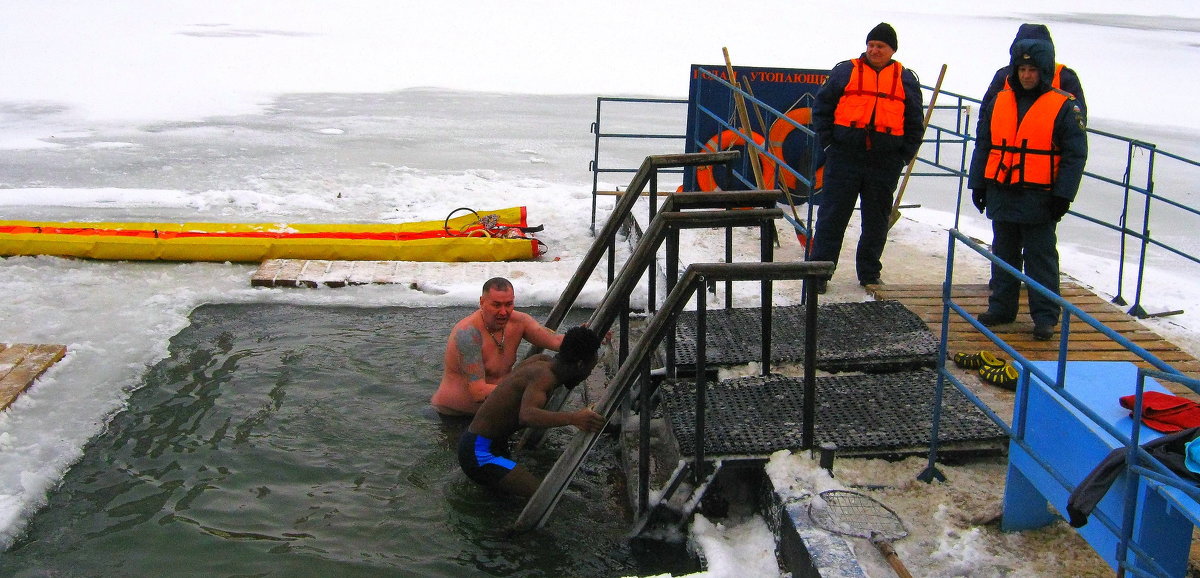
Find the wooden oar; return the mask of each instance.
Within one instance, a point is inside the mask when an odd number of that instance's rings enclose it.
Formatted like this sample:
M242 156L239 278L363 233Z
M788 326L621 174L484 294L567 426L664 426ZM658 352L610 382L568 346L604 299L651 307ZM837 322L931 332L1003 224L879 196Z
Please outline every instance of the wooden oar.
M775 168L776 174L772 175L777 181L778 184L777 189L781 191L787 200L796 223L800 223L800 219L791 192L785 184L779 183L780 179L777 168ZM756 104L754 107L755 115L761 127L766 131L767 125L760 109ZM748 95L755 98L749 79L745 77L741 77L741 84ZM807 238L798 228L795 232L798 242L803 246L807 246ZM776 235L776 245L780 244L778 237Z
M729 81L735 88L733 92L741 129L747 140L746 146L755 179L756 187L762 190L763 178L757 150L753 146L752 132L746 105L741 93L737 90L738 84L727 48L723 47L722 49L726 64Z
M901 215L899 209L906 186L912 172L917 159L915 154L906 167L906 171L896 196L890 216L888 226L889 230L899 219ZM947 69L947 65L943 64L937 81L931 96L930 102L924 117L922 134L927 129Z

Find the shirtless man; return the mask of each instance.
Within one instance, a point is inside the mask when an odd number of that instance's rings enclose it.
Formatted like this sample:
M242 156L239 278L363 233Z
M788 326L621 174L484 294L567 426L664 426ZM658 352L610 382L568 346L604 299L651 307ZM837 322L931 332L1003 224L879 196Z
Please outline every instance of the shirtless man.
M443 417L472 416L504 376L512 370L522 338L543 349L557 351L564 336L544 327L528 314L514 310L514 288L506 278L496 277L485 282L479 302L480 309L458 322L452 330L445 351L442 381L431 399L432 406Z
M541 354L522 361L501 383L484 402L459 440L458 447L459 463L468 477L480 484L523 497L533 496L541 481L525 468L509 458L509 438L522 427L548 428L570 425L587 432L600 431L605 425L605 419L588 407L574 411L546 411L544 407L552 392L560 385L573 388L587 378L597 362L600 339L591 329L581 326L568 330L556 357Z

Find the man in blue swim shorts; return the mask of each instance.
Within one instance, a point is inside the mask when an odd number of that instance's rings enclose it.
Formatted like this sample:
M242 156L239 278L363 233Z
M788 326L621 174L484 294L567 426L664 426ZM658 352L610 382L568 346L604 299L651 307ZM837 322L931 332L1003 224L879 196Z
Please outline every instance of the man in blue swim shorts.
M512 370L486 399L459 440L458 449L459 463L469 478L482 485L524 497L531 497L541 483L537 477L509 457L509 438L522 427L550 428L571 425L583 431L598 431L606 425L604 418L589 408L572 411L550 411L543 409L554 389L561 385L571 389L586 379L597 363L600 340L593 330L580 326L567 331L556 356L541 354L525 359Z

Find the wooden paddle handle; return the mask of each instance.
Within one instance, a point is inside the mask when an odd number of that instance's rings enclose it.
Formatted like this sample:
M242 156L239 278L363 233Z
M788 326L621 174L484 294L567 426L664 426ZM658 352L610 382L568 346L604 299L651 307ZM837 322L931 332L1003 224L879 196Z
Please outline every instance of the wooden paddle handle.
M939 76L935 86L932 92L930 103L925 113L923 120L923 132L927 129L945 76L947 65L943 64L940 70ZM892 211L894 215L898 210L908 181L916 162L916 156L914 156L907 165L904 176L895 199Z
M739 84L735 77L735 73L726 47L721 48L725 59L729 83L736 87L731 91L734 97L741 130L745 133L747 140L746 150L749 158L757 189L763 189L763 177L758 152L753 145L754 141L747 108L743 97L737 88Z
M911 574L896 553L891 543L886 539L876 533L870 539L889 564L900 578L912 578Z

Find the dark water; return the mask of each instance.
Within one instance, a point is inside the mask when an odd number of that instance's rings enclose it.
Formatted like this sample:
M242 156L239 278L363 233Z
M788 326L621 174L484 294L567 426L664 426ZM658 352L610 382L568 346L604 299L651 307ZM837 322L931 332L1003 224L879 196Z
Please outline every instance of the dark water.
M0 556L0 576L623 576L664 572L637 559L624 538L630 526L611 454L590 459L544 529L512 537L504 529L521 512L523 501L493 494L468 481L458 468L446 431L428 408L428 398L440 375L441 350L449 327L471 309L344 308L267 305L222 305L197 308L190 326L170 341L170 356L149 371L145 383L72 468L20 540ZM567 436L555 435L541 450L519 457L540 473L548 470Z

